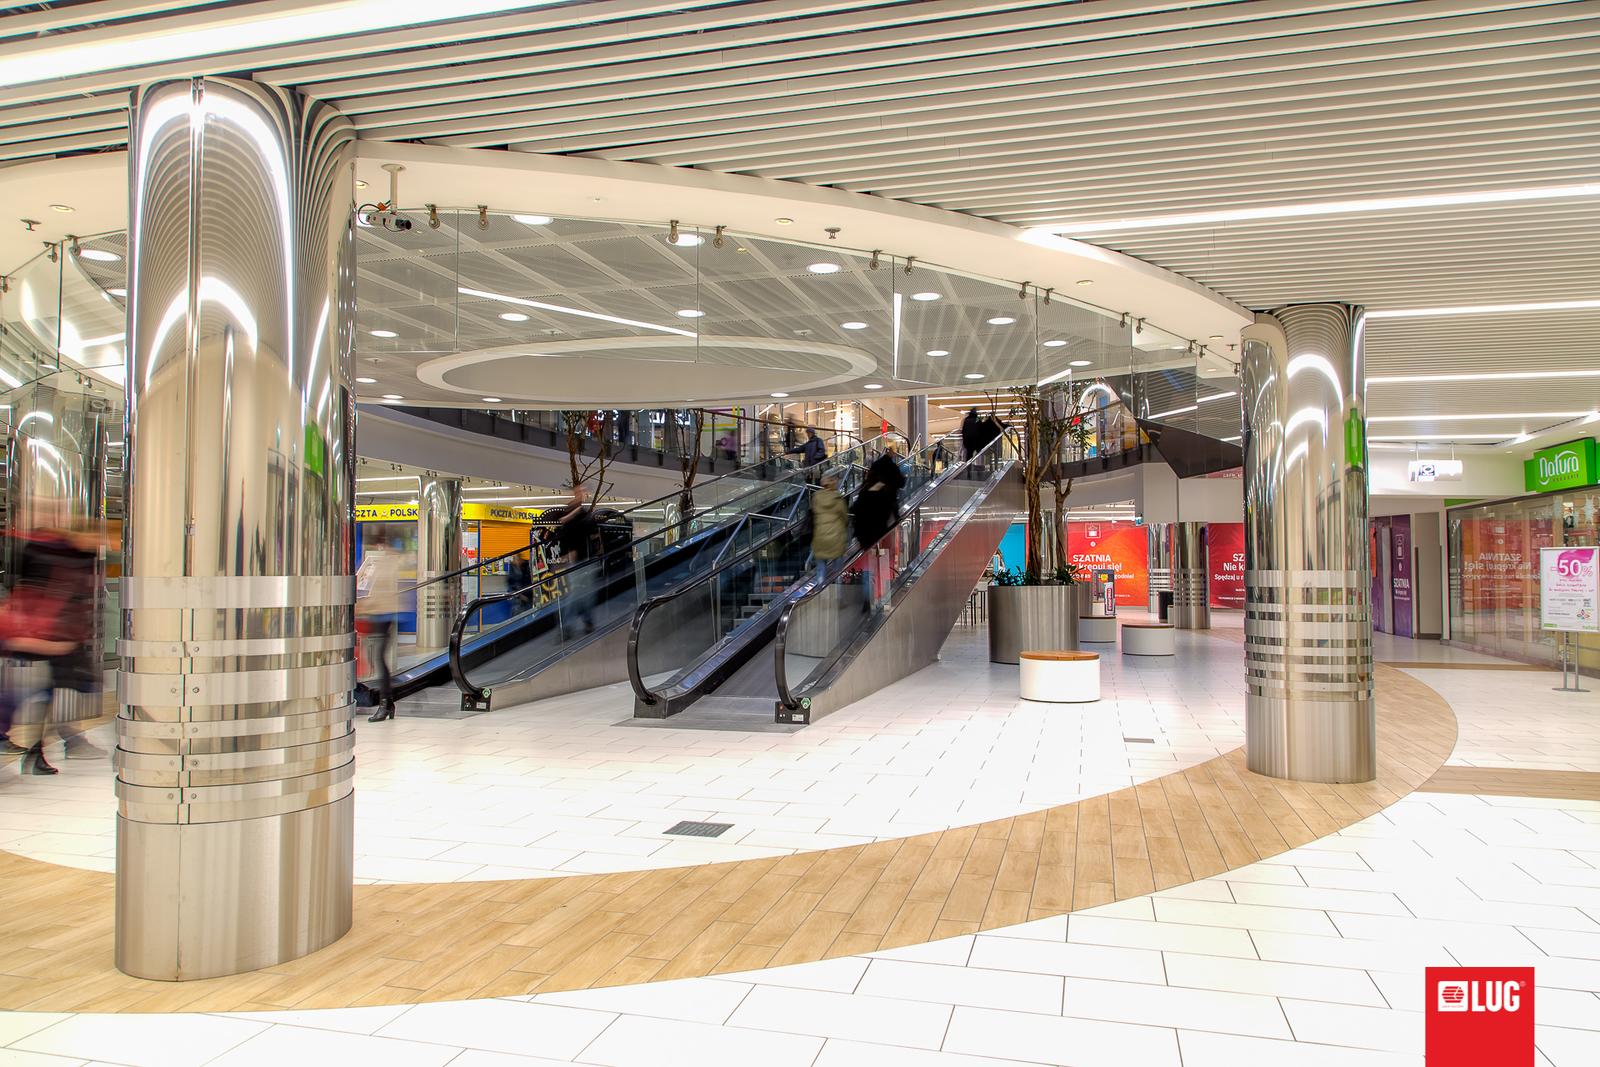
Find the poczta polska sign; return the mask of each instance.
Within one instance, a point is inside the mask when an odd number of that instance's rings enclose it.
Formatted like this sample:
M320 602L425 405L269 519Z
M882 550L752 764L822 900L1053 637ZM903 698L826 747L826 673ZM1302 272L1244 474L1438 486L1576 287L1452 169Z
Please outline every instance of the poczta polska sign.
M1597 483L1600 464L1597 460L1597 441L1589 437L1539 450L1524 463L1525 475L1525 487L1528 492L1545 492L1584 487Z

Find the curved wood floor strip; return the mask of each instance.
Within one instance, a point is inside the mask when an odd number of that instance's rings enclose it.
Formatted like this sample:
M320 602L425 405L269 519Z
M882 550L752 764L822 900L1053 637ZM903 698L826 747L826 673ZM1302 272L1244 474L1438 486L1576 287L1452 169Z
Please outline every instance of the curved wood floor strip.
M1429 780L1455 747L1456 718L1439 694L1397 670L1379 666L1378 780L1357 785L1287 783L1247 772L1242 749L1135 787L1025 815L913 837L783 857L675 869L520 881L357 886L355 928L335 946L273 969L200 982L160 983L125 977L112 964L113 877L0 853L6 908L0 923L0 1010L165 1012L326 1008L515 995L734 972L898 947L1070 912L1208 877L1306 844L1378 812Z

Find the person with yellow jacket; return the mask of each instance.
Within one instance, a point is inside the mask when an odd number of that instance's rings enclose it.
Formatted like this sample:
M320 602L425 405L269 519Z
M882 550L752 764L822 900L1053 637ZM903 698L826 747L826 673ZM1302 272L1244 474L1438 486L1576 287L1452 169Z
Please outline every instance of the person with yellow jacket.
M850 537L848 509L837 490L837 480L832 475L824 477L812 496L812 535L811 552L816 570L817 581L820 585L826 578L827 563L843 557Z

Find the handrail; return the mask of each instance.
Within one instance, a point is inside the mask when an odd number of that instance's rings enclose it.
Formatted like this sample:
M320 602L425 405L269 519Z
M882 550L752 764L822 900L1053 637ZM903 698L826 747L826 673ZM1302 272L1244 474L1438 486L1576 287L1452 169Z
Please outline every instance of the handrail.
M646 687L638 666L638 642L646 617L659 606L682 595L692 589L704 584L721 573L745 561L766 547L766 541L748 548L736 556L718 564L688 584L658 594L641 603L635 611L631 625L627 656L629 678L637 697L647 706L654 706L661 698ZM931 451L931 446L926 446L918 453ZM791 519L784 527L793 526L796 520ZM815 487L807 484L806 489L811 492ZM944 477L942 472L936 482Z
M820 581L813 579L811 588L789 602L780 614L776 627L773 645L774 671L779 701L786 709L795 710L802 706L789 687L784 652L790 622L796 609L819 594L838 579L852 564L870 550L899 533L901 523L897 523L869 546L858 545L855 552L843 558L831 575L827 575ZM1015 434L1008 429L1002 436L992 441L972 457L948 469L930 483L912 506L919 506L936 490L962 471L979 462L1009 435L1016 445Z
M687 516L590 559L578 561L556 570L548 571L524 588L477 596L461 609L451 630L448 646L448 661L452 678L464 694L479 700L484 698L483 689L468 681L460 661L460 649L466 623L474 613L492 604L505 602L525 594L543 584L563 577L585 566L598 565L618 554L633 551L636 546L694 521L701 513ZM794 477L822 463L805 467L799 467L784 478L758 483L751 489L714 506L727 507L790 480L804 492L812 488L806 480ZM849 453L867 447L865 442L826 458L821 463L832 462ZM681 496L681 491L659 499Z

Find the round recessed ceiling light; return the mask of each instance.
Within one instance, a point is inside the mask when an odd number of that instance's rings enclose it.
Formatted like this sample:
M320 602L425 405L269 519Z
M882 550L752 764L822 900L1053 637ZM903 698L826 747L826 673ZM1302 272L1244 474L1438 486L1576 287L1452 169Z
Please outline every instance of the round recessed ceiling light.
M1069 366L1077 368L1092 366L1092 361L1088 360L1080 359L1076 360L1070 361Z
M78 254L82 258L98 262L116 262L121 260L122 256L117 253L106 249L91 248L87 249L80 249Z
M861 330L867 328L867 323L853 320L840 323L841 329L852 330Z
M517 312L505 312L498 316L501 320L511 322L523 322L528 321L529 316L523 313Z
M370 336L386 339L398 337L397 332L381 329L374 329L369 331Z
M779 217L774 220L777 225L790 225L795 221L791 218L787 217Z
M1042 343L1043 347L1052 348L1057 348L1065 346L1069 343L1063 339L1053 339Z
M704 316L705 312L697 309L679 309L676 313L679 317L688 318L696 318Z
M496 397L482 397L480 401L488 403L498 403L502 402L502 398Z
M701 245L704 239L697 234L681 233L675 238L668 242L680 247L692 247Z
M515 221L522 224L532 226L541 226L550 224L553 220L550 216L534 214L514 214L510 217Z
M384 394L383 399L389 401L395 401L402 400L403 396L396 394Z
M825 275L839 272L842 268L838 264L829 262L818 262L808 265L807 269L812 273Z
M942 295L936 292L926 291L912 294L911 299L923 302L939 300Z
M1009 326L1017 320L1008 315L996 315L994 318L985 320L991 326Z
M127 293L126 288L118 287L115 287L106 289L106 292L110 295L118 297L126 297Z
M359 384L376 384L377 379L370 377L358 377L354 380Z
M1094 284L1093 279L1080 279L1075 283L1079 286L1090 286Z
M878 390L883 388L882 384L874 383L867 383L863 388L870 390Z
M366 181L357 179L355 182L355 187L359 189L363 189L368 187L368 183Z
M50 209L56 212L66 214L71 213L75 210L72 206L64 204L50 204Z
M773 398L781 399L789 397L790 394L786 392L774 392L768 395Z
M1210 335L1209 339L1213 341L1221 341L1225 339L1224 335Z
M942 357L950 355L949 350L936 349L934 350L927 350L926 355L930 357Z
M972 373L967 373L964 377L969 380L979 380L985 377L983 374L974 372Z

